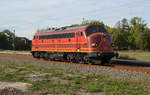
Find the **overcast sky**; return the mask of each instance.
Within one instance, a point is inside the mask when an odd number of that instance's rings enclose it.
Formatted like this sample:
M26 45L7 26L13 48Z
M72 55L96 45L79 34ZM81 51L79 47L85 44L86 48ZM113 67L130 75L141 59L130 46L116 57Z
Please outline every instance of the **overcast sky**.
M38 28L45 28L55 26L59 27L62 26L74 24L79 23L81 23L84 17L87 20L98 20L103 21L105 25L113 26L117 23L116 22L124 18L130 19L135 16L142 17L145 21L146 19L146 23L149 23L148 26L150 27L150 0L1 0L0 5L0 31L1 31L5 29L16 30L16 34L17 36L32 38Z

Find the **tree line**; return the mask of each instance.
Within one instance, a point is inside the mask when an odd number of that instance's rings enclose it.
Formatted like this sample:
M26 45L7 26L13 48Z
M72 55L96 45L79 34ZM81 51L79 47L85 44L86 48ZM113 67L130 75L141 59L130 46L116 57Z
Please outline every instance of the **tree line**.
M132 19L128 21L126 18L124 18L116 23L115 27L111 28L106 28L110 33L112 36L113 41L116 48L117 47L119 49L136 49L149 50L150 48L150 30L147 25L147 24L142 18L138 17L133 17Z
M19 37L16 37L14 33L9 30L5 30L1 32L0 33L0 49L3 50L30 50L31 45L30 41L29 43L27 43Z

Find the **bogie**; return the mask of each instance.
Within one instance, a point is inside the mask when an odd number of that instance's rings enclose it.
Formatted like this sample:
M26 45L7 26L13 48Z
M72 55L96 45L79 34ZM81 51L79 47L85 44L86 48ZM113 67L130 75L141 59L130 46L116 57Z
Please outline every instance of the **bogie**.
M89 65L96 64L102 64L100 65L108 64L110 60L111 59L102 58L98 58L96 59L89 57L87 53L66 53L60 52L62 53L58 52L60 53L50 52L41 52L35 51L37 52L32 52L33 57L36 58L42 58L46 60L53 60L51 61L57 60L71 62L79 63L82 64L80 63L85 64L91 64Z

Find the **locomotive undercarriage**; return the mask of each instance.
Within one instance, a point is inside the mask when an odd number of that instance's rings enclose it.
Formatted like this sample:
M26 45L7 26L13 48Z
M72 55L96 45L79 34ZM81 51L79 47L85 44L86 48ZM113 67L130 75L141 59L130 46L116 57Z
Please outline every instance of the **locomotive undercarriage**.
M36 58L43 58L47 60L51 60L55 61L53 60L58 60L70 62L84 63L91 64L96 64L94 63L103 65L105 64L108 64L110 62L111 58L115 56L117 57L119 55L116 53L111 52L113 53L81 53L65 52L51 52L39 51L41 52L37 51L33 51L35 52L32 52L33 57Z

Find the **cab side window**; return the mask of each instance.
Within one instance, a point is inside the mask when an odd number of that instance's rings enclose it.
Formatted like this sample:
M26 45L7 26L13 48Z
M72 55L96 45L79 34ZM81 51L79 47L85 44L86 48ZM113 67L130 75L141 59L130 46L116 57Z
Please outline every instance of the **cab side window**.
M81 34L82 33L78 32L78 36L81 36Z
M106 29L102 26L100 26L99 29L100 32L107 33Z
M54 40L52 40L52 43L54 43Z
M86 34L87 36L93 33L94 33L98 32L97 27L98 26L93 26L89 27L86 31Z
M82 38L84 35L82 31L81 34Z
M78 36L82 36L83 37L84 36L83 32L78 32Z

